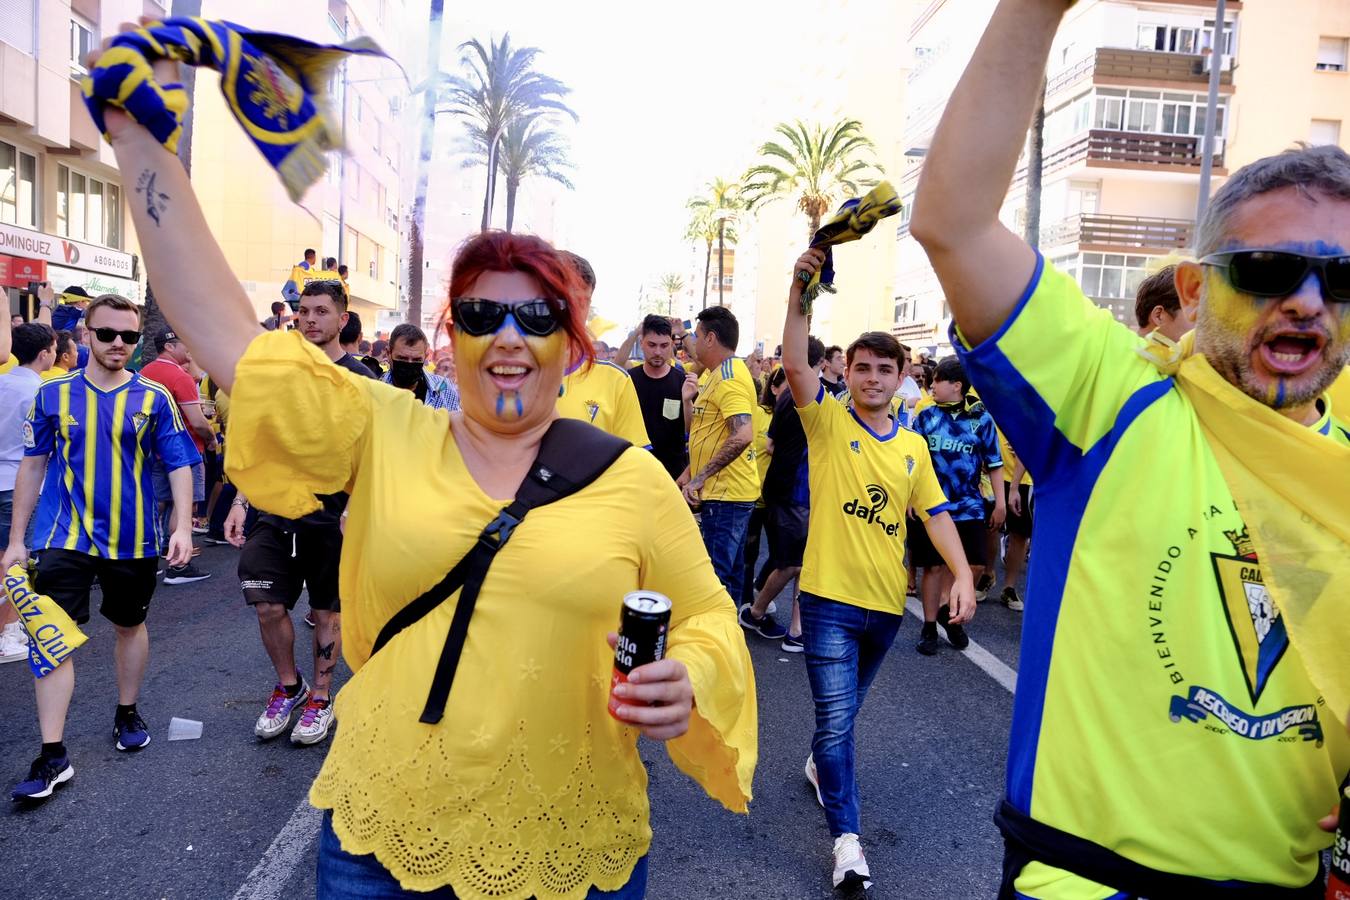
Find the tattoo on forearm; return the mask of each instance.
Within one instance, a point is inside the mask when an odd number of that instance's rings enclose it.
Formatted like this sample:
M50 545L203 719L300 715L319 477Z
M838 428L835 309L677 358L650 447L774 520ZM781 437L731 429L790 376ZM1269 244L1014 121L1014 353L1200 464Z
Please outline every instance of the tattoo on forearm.
M157 185L157 173L149 169L145 169L139 176L135 190L144 201L147 214L158 228L161 224L160 216L167 208L170 199L169 195L158 190Z
M738 457L745 449L748 443L736 439L735 434L741 428L750 424L751 418L750 414L738 414L726 418L729 431L728 436L709 462L698 475L699 479L705 480L723 469Z
M332 659L332 655L336 641L320 646L316 649L316 656L325 659Z

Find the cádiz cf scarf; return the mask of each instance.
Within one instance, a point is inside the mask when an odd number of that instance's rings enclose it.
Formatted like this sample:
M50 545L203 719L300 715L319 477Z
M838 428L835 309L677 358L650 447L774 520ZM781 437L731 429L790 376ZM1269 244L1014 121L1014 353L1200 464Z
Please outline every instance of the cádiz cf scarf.
M832 246L860 239L874 228L878 221L901 212L902 204L890 183L883 181L862 197L847 200L831 220L819 228L809 244L812 249L825 248L825 261L816 275L808 280L802 296L801 305L803 314L810 315L812 303L822 291L835 294Z
M340 129L329 107L326 85L336 65L350 54L385 55L371 39L362 37L341 45L322 45L285 35L256 32L228 22L189 18L171 18L116 36L81 84L87 107L100 132L107 136L103 113L106 106L119 107L175 154L189 100L182 85L159 85L153 75L152 62L165 59L214 69L221 74L221 89L228 106L266 160L278 172L294 202L327 171L326 152L340 147Z
M35 677L41 678L50 673L87 639L67 613L49 596L38 594L30 585L27 571L22 566L11 566L3 579L4 591L16 610L29 637L29 665Z
M1194 410L1245 523L1259 559L1264 582L1313 683L1325 695L1334 716L1344 724L1350 716L1350 595L1345 590L1350 581L1350 449L1250 398L1219 375L1202 354L1194 353L1194 332L1176 344L1155 332L1141 352L1165 374L1173 375Z

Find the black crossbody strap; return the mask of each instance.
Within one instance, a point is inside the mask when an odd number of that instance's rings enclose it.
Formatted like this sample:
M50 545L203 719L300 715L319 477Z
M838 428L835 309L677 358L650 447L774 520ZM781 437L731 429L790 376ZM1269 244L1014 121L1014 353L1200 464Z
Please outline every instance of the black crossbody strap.
M483 583L493 560L531 509L558 501L588 486L607 470L630 445L583 422L559 418L547 430L536 459L517 490L515 499L480 533L472 548L439 583L404 607L381 630L373 646L371 657L404 629L418 622L458 590L460 594L420 721L429 725L441 721L467 635L468 626Z

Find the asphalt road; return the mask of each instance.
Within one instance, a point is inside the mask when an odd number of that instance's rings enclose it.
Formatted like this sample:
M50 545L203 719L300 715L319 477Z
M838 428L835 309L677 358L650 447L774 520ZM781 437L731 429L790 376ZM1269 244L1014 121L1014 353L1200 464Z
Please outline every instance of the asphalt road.
M251 729L274 681L252 614L240 600L232 547L207 547L198 562L215 577L199 584L160 588L150 609L151 659L140 704L154 742L140 754L117 753L111 741L114 692L111 627L96 614L85 630L91 640L76 653L78 682L65 736L77 777L39 808L0 805L0 845L5 847L0 896L30 900L77 900L102 897L210 900L243 897L303 897L314 895L314 816L304 814L303 798L322 761L323 747L296 748L283 739L261 745ZM877 884L869 896L880 899L991 897L995 894L1002 846L990 818L1001 789L1012 694L966 656L946 646L934 659L913 652L919 623L909 616L874 685L858 722L857 751L863 810L863 844ZM727 813L673 767L661 746L646 744L654 836L648 897L652 900L735 897L795 900L829 899L830 835L801 767L809 751L813 720L803 659L751 635L760 699L760 756L750 817ZM4 790L25 775L40 742L26 664L0 665L0 753ZM971 631L973 639L1015 670L1019 616L993 602L982 605ZM168 742L168 724L173 715L205 723L201 740ZM297 660L308 659L310 631L301 624L304 600L296 610ZM267 857L295 863L256 869L274 841L292 850Z

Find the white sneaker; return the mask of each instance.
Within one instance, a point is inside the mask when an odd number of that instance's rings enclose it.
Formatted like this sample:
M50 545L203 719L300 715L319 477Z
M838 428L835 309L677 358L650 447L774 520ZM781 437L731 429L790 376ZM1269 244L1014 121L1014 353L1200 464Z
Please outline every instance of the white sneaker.
M842 885L849 887L860 884L864 890L873 886L866 860L861 849L858 834L846 833L836 839L833 846L834 867L833 872L833 886L838 889Z
M290 740L293 745L311 745L323 741L328 735L334 719L329 700L311 697L302 707L300 718L291 732Z
M0 663L14 662L28 659L28 640L27 633L19 623L15 622L6 625L0 635Z
M817 769L812 755L807 758L804 770L807 780L815 790L817 799L822 808L824 807L823 799L819 787Z

